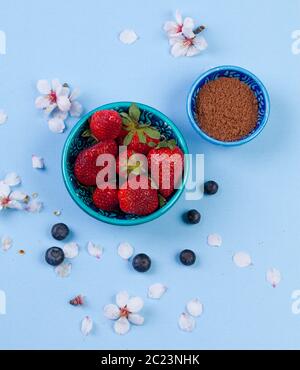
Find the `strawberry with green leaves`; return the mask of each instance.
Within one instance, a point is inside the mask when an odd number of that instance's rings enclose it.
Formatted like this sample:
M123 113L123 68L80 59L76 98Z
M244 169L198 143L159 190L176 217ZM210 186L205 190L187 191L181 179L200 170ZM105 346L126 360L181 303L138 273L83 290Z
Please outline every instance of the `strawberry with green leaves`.
M149 124L141 123L140 120L141 112L137 105L133 103L130 107L128 113L123 112L119 114L122 116L123 126L121 133L124 137L122 144L129 147L128 148L133 150L138 153L146 154L159 143L160 139L160 132ZM125 137L126 131L127 133Z
M168 141L163 141L158 144L155 148L151 149L148 155L148 167L151 172L151 176L159 188L159 192L164 198L168 198L174 193L175 187L179 184L182 177L184 166L184 155L182 151L176 144L176 140L172 140Z

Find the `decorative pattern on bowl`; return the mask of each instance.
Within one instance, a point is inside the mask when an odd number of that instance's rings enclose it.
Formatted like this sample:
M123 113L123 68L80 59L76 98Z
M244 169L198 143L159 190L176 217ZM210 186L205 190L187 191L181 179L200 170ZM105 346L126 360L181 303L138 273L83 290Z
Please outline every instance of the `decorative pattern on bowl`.
M270 101L268 93L262 82L252 73L240 67L230 66L222 66L211 69L200 76L193 85L189 93L187 101L187 112L191 123L195 130L204 138L212 143L227 146L235 146L244 144L254 139L264 128L269 118L270 106ZM255 129L242 139L237 141L228 142L220 141L209 136L199 127L197 115L196 102L199 92L204 85L209 82L220 78L223 77L235 78L248 85L256 96L258 103L258 117Z
M127 226L141 224L155 219L159 217L172 207L178 199L183 191L187 177L188 169L188 163L185 163L185 169L184 178L181 186L167 202L164 206L152 214L144 217L126 214L122 212L109 212L101 210L95 207L92 201L92 195L93 187L86 187L80 184L76 179L74 175L74 163L79 153L83 150L89 147L94 143L94 139L90 137L84 137L83 134L89 127L89 119L96 111L108 109L116 110L120 113L126 111L127 113L129 106L133 103L127 102L120 102L105 105L97 108L86 115L75 125L66 141L63 151L62 162L62 169L64 181L68 191L73 199L80 208L93 217L104 222L117 225L123 225ZM181 133L172 121L163 114L155 109L140 103L136 103L139 107L141 111L141 122L150 123L161 132L162 136L168 140L175 139L178 145L186 155L189 152L185 141Z

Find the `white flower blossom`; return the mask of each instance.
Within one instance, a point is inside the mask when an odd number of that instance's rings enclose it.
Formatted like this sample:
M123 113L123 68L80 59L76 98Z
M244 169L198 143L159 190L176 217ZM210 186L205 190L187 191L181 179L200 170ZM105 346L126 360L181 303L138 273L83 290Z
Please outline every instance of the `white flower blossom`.
M67 112L70 110L71 104L69 97L70 92L69 88L62 85L58 79L54 79L50 84L47 80L39 80L37 83L37 89L42 95L37 98L35 102L36 108L44 110L48 114L52 113L56 109L62 112Z
M176 10L175 15L175 21L169 21L165 22L164 27L165 32L168 34L168 37L172 37L181 35L185 29L193 29L194 27L194 23L193 19L189 17L183 18L179 10Z
M170 38L171 52L172 55L177 58L178 57L185 56L189 57L194 56L200 53L206 49L208 45L204 37L194 33L192 29L187 28L183 29L182 33L177 36Z
M65 128L65 121L69 115L73 117L80 117L83 110L82 105L76 100L80 94L78 87L72 91L71 91L67 84L61 84L58 79L54 79L50 84L47 80L39 80L37 83L37 89L42 95L37 98L35 102L36 107L43 110L49 117L48 124L50 130L55 133L63 133Z
M116 333L121 335L125 334L129 331L130 327L130 323L136 325L142 325L144 322L144 317L137 313L142 309L144 304L143 300L139 297L134 297L130 298L128 293L126 291L122 291L116 295L116 304L109 304L104 307L104 314L108 319L115 320L114 329Z

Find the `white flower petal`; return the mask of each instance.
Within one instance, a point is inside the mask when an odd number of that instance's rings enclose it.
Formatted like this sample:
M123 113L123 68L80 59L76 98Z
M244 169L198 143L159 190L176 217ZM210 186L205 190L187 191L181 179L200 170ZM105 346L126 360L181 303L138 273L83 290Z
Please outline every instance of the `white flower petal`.
M45 109L49 107L51 103L50 102L50 101L47 96L40 96L38 97L37 97L35 101L35 105L37 109Z
M133 297L129 299L127 306L128 310L133 313L139 312L142 309L144 305L143 299L139 297Z
M55 271L59 277L64 278L68 277L70 275L72 267L72 264L70 263L63 263L61 264L55 268Z
M214 247L221 247L222 243L222 237L220 235L216 234L210 234L209 236L208 234L207 242L209 246Z
M48 105L49 106L45 108L44 111L46 115L47 116L48 116L52 113L54 112L57 107L57 104L55 103L51 103Z
M281 281L281 275L280 271L274 268L272 268L268 270L266 276L267 281L275 288L277 287L277 286Z
M57 109L53 112L52 117L58 119L65 121L68 118L69 112L62 112L58 109Z
M74 102L80 95L80 90L79 88L75 88L70 95L69 99L70 99L71 102Z
M78 244L74 242L70 242L70 243L65 244L63 248L64 253L66 258L72 259L73 258L77 257L79 253L79 248Z
M60 79L56 78L51 81L52 89L52 90L56 92L57 91L62 87L62 85L59 80Z
M10 195L10 199L12 200L24 202L28 197L29 196L25 193L20 191L13 191Z
M81 331L84 336L88 336L91 332L93 328L93 323L92 319L88 316L87 316L82 320L81 325Z
M143 325L144 321L144 317L138 314L129 314L128 317L129 322L135 325Z
M21 210L23 210L24 207L23 206L19 201L15 200L10 200L7 204L7 208Z
M8 251L12 246L13 244L13 240L8 236L4 236L3 238L2 236L1 242L2 248L4 251Z
M4 198L8 197L11 191L10 186L5 183L0 183L0 195L1 199L2 197Z
M34 155L32 155L32 167L35 169L44 169L45 165L44 164L44 159L41 157Z
M126 242L122 242L124 243L120 243L118 247L118 253L120 257L126 260L130 259L132 256L134 252L134 248L128 243Z
M190 46L187 51L186 55L187 57L191 57L199 54L201 51L194 46Z
M109 304L104 307L104 316L109 319L114 320L118 319L120 316L120 309L117 305L113 304Z
M132 44L137 41L138 37L135 31L126 29L127 30L122 31L119 36L119 40L123 43L126 44Z
M88 253L92 256L98 258L96 259L100 259L102 257L103 253L103 248L101 246L95 245L93 242L89 241L87 247Z
M233 261L236 265L236 266L240 268L244 268L249 267L252 263L252 262L251 258L249 254L245 252L237 252L233 257Z
M33 200L26 206L25 210L31 213L38 213L42 210L43 206L43 203L37 200Z
M175 42L171 49L171 53L175 58L183 56L185 56L187 52L188 48L184 45L182 41L178 40L180 41Z
M187 28L186 29L188 28L192 30L195 28L194 24L194 20L190 17L186 17L184 20L183 24L183 28Z
M70 93L70 89L69 87L61 86L56 90L56 93L59 98L60 97L65 96L63 97L68 97L68 100L70 100L69 97Z
M179 318L178 323L179 326L181 330L188 332L192 332L195 329L196 323L195 319L193 317L186 313L182 313Z
M83 108L81 104L77 101L72 101L70 109L70 115L73 117L80 117L83 111Z
M160 299L163 295L166 292L167 288L166 286L160 283L156 283L156 284L151 285L148 290L148 297L152 299Z
M182 29L183 34L186 38L191 39L195 38L195 35L192 29L185 27L183 27L183 31ZM193 41L194 43L194 40Z
M70 110L71 104L70 100L69 100L68 96L61 95L63 96L57 96L57 105L59 109L63 112L68 112Z
M207 50L208 44L206 40L203 36L196 36L194 40L194 44L195 48L196 48L200 51L204 51L206 48Z
M122 335L126 334L129 331L130 327L129 321L124 317L122 317L116 321L114 325L114 329L117 334Z
M48 121L48 125L50 130L55 133L63 133L65 128L65 125L63 120L58 118L53 118Z
M177 9L175 12L175 19L178 25L182 25L183 24L183 20L181 12Z
M167 32L169 37L171 37L177 34L178 26L176 22L172 21L167 21L166 23L165 21L163 28L165 32Z
M128 303L129 299L129 295L127 291L120 291L116 296L116 304L121 308L125 307Z
M2 110L0 110L0 125L5 124L7 121L8 117L6 113Z
M51 87L48 81L46 80L38 80L37 85L37 89L41 94L46 95L50 93L51 91Z
M10 172L12 173L7 174L4 180L4 183L9 186L11 187L19 185L21 183L21 179L19 175L18 175L14 172Z
M203 312L203 306L201 302L197 299L194 299L188 302L186 307L189 314L194 317L199 317Z

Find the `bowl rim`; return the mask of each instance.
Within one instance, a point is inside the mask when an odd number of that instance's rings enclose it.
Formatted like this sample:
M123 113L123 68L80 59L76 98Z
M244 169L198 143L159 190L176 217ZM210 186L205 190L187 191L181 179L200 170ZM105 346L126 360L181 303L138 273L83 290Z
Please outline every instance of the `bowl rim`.
M68 178L67 163L67 155L69 147L75 136L83 124L85 124L88 118L97 111L108 109L114 109L119 106L129 107L133 103L137 104L141 109L146 110L158 116L171 127L184 153L185 154L189 154L188 146L181 132L172 120L158 110L145 104L137 102L122 101L118 102L115 102L102 105L90 111L80 118L78 122L74 126L70 132L65 142L63 149L61 163L63 179L68 192L73 200L85 213L98 220L112 225L123 226L132 226L146 223L152 221L166 213L177 201L183 193L187 181L189 169L189 158L185 155L185 161L184 166L185 169L182 183L180 188L176 192L171 199L167 202L165 206L159 209L152 214L134 219L122 220L124 219L110 218L98 213L83 203L81 199L76 195L69 177Z
M255 138L262 132L266 125L268 121L270 113L270 98L267 90L265 86L259 78L247 69L238 66L230 65L224 65L210 69L199 76L192 85L188 93L186 105L187 112L189 120L196 132L206 140L214 144L230 147L243 145L251 141ZM228 70L232 71L241 72L247 75L253 79L257 83L261 90L265 98L266 106L264 117L259 127L250 135L242 139L233 142L229 142L218 140L206 134L199 126L194 117L192 109L192 98L195 90L198 86L199 83L213 73L224 70Z

